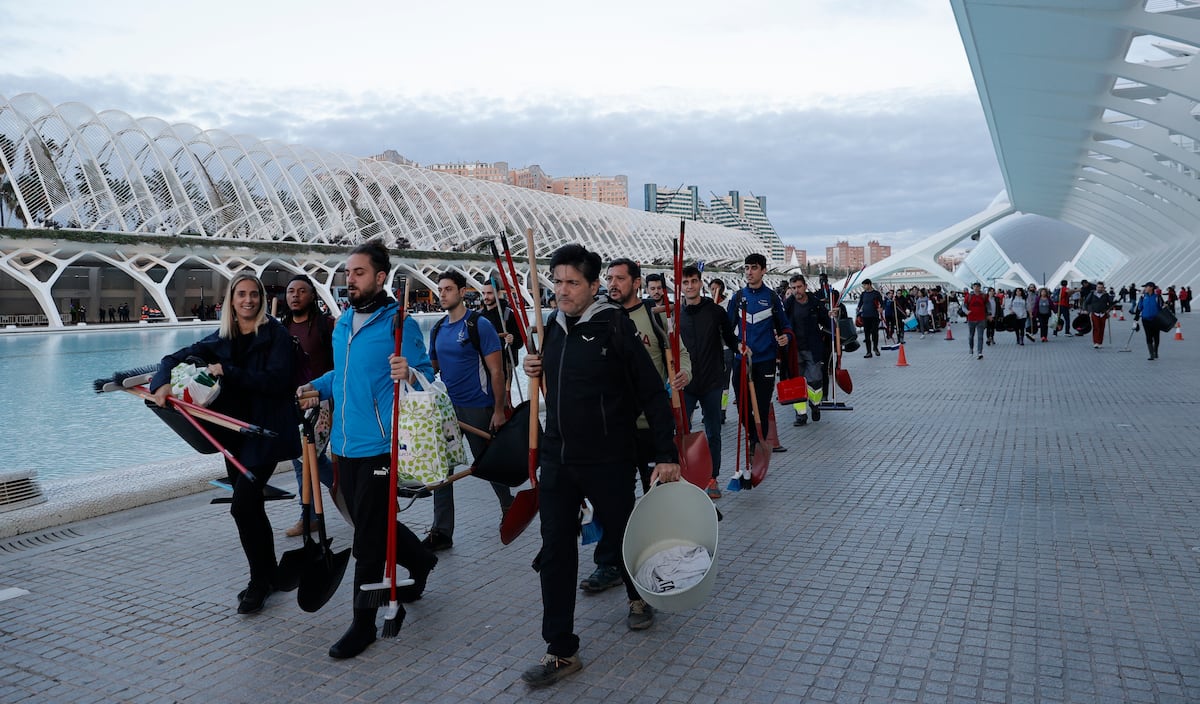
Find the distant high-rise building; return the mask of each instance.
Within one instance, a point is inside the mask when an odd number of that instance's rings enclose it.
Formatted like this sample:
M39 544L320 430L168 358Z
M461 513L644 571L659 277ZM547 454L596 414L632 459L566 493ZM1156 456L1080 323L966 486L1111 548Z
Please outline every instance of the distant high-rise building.
M430 170L483 180L498 183L509 184L509 171L507 162L496 162L492 163L478 162L460 162L458 163L430 164L423 167Z
M826 266L835 269L850 269L855 270L864 267L865 248L861 246L851 246L848 241L838 241L835 247L826 247Z
M784 266L788 268L807 267L808 259L806 250L796 248L795 246L787 245L784 250Z
M754 233L764 245L765 249L764 253L771 262L777 264L784 263L785 250L784 245L766 215L766 196L743 198L738 191L729 191L728 196L714 196L710 202L711 222L729 227L740 229Z
M705 210L700 200L698 187L693 185L686 188L672 189L659 189L655 183L644 184L644 209L649 212L655 212L692 220L706 220L703 216Z
M867 242L865 254L864 264L871 265L891 256L891 246L881 245L878 240L871 240Z
M551 191L555 193L581 199L599 202L622 207L628 207L628 190L627 177L623 175L617 175L613 177L589 176L558 177L553 179Z
M371 157L372 159L404 165L415 166L419 166L419 164L401 155L395 150L387 150L382 153Z
M552 191L552 185L553 179L543 171L539 165L528 165L530 166L509 170L509 181L511 185L541 191Z

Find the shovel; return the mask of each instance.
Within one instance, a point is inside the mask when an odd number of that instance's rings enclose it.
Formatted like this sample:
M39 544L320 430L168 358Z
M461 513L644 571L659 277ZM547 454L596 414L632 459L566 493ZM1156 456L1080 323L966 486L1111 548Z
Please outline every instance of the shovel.
M305 418L302 441L304 470L312 505L311 513L317 522L319 540L314 542L308 534L307 520L305 527L305 543L301 550L297 603L303 611L311 613L318 610L327 603L339 587L347 567L351 552L349 548L337 553L331 549L331 539L327 537L323 513L323 505L318 476L317 460L314 439L315 434L310 420Z
M539 510L538 485L536 471L539 463L538 444L540 427L539 418L539 376L529 379L529 423L528 475L531 487L517 493L500 526L501 543L507 545L514 541L529 525ZM542 317L540 285L532 229L526 229L527 252L530 262L530 283L533 289L534 321L537 331L537 338L539 345L544 339L544 329ZM537 353L532 339L527 339L528 352Z
M754 446L750 469L751 481L751 486L756 487L764 480L768 470L771 457L772 449L768 440L768 430L761 421L754 380L748 377L747 383L751 408L756 430L759 440ZM746 364L746 375L752 378L752 364Z
M672 385L669 389L671 406L677 430L674 440L680 458L681 474L684 479L702 489L706 489L712 478L712 458L706 435L702 431L688 432L685 413L679 398L679 393ZM669 345L665 351L669 378L673 379L675 374L675 357L672 349Z

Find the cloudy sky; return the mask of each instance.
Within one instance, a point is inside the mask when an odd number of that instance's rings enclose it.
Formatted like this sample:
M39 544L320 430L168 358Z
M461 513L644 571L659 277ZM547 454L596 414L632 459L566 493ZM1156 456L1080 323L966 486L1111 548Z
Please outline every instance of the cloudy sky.
M702 194L738 191L767 197L768 215L784 240L820 256L837 238L905 246L984 208L1003 186L974 84L948 0L745 0L741 2L612 0L589 4L534 0L417 2L212 0L202 4L149 1L0 0L0 95L38 92L54 104L76 100L98 110L116 110L366 156L391 148L418 162L507 161L512 166L538 164L551 175L627 174L632 208L642 205L642 184L698 185Z

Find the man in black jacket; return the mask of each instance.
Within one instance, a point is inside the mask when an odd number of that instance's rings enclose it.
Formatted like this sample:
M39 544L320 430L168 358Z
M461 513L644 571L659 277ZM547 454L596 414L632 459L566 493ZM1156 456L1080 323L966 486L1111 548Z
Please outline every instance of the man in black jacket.
M522 340L518 329L519 325L511 306L505 301L499 299L494 284L490 280L481 287L481 313L493 326L499 335L502 345L506 386L510 386L513 373L518 362Z
M865 358L870 358L880 355L879 344L879 334L880 314L883 307L883 299L880 293L873 288L871 279L865 279L862 283L863 290L858 301L856 316L860 319L864 334L867 351Z
M524 372L530 377L546 376L546 424L540 454L539 512L543 545L534 562L540 576L543 605L542 633L548 651L539 664L524 672L521 679L534 688L549 685L581 668L578 636L573 632L578 562L579 509L585 496L593 503L596 521L621 539L634 505L634 436L637 416L644 411L653 432L656 460L652 481L678 481L680 474L669 401L663 384L630 319L606 298L598 299L600 258L579 245L571 244L557 249L549 260L559 309L548 321L541 353L524 358ZM638 594L623 564L621 570L630 604L626 625L632 630L646 629L654 622L653 610Z
M704 427L712 461L712 478L706 490L711 499L721 498L721 493L717 481L720 471L721 449L721 400L727 380L724 362L725 349L735 350L739 341L725 310L711 299L703 297L700 271L694 266L687 266L682 269L681 285L685 304L680 317L680 338L690 354L692 378L684 389L684 401L687 418L691 418L697 404L701 408Z

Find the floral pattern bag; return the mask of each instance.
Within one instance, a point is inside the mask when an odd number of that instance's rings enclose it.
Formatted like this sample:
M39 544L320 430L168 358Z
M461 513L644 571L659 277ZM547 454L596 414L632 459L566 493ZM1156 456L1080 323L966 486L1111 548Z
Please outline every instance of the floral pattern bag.
M430 484L444 480L454 466L467 464L466 451L453 407L445 388L440 382L431 382L418 375L423 390L415 389L407 384L402 385L402 403L399 421L399 437L398 474L400 479Z

